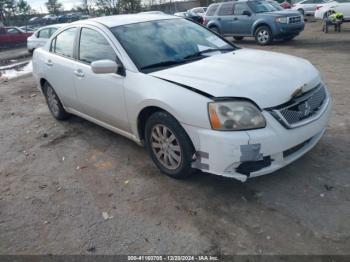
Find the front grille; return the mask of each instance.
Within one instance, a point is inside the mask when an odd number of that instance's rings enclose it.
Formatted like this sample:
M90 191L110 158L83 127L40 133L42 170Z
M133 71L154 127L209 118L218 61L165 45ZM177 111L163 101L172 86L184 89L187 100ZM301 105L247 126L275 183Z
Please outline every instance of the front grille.
M292 16L294 17L289 17L288 19L288 23L292 24L299 23L303 20L302 19L301 16Z
M282 124L288 128L293 128L301 125L309 120L313 120L322 110L326 106L327 96L326 90L323 84L319 84L318 86L285 104L277 107L270 110L271 114Z

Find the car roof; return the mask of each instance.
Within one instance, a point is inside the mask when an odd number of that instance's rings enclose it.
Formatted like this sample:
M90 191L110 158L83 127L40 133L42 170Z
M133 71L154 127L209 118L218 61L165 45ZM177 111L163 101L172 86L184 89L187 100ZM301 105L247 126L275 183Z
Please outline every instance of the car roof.
M147 13L149 14L129 14L119 15L107 16L77 21L71 24L88 24L92 22L99 23L104 25L110 28L122 25L138 23L143 22L159 20L176 19L182 19L180 18L175 16L164 14L151 14Z

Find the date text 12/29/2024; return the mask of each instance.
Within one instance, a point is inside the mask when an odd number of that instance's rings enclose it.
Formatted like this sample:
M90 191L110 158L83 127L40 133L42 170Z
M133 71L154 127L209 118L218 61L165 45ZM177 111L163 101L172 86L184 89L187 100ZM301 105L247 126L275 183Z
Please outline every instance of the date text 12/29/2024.
M194 256L173 255L164 255L166 256L158 255L153 256L151 255L146 256L140 255L137 255L133 256L128 256L128 261L219 261L219 257L215 256L200 255Z

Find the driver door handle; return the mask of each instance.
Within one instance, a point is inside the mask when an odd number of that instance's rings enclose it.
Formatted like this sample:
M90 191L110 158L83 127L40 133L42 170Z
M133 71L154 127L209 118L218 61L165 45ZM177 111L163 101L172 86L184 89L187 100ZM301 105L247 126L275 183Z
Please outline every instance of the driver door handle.
M52 67L53 65L52 61L49 59L45 62L47 66Z
M238 20L238 18L236 17L234 17L233 20Z
M85 76L84 72L80 69L78 69L74 71L74 73L77 77L82 78Z

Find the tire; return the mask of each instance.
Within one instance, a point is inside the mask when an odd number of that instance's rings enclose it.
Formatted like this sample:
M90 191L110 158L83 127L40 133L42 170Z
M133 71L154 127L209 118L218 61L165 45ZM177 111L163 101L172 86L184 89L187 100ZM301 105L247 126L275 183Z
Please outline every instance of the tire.
M209 29L218 34L220 34L220 31L218 27L216 26L213 26L209 27Z
M233 36L234 39L238 41L244 40L242 39L245 37L242 36Z
M271 30L270 29L268 26L262 26L258 28L257 29L255 32L255 38L256 42L260 45L266 45L270 44L273 39Z
M47 81L44 85L43 89L48 107L52 115L58 120L64 120L68 118L69 118L70 115L66 112L58 96L55 91L52 87Z
M146 147L153 161L161 171L172 178L181 179L190 176L194 170L191 166L193 157L195 151L191 141L185 131L176 119L166 112L162 111L159 111L152 114L147 120L145 128L145 137ZM172 141L168 140L172 139Z
M305 13L303 9L298 9L297 11L304 16Z

